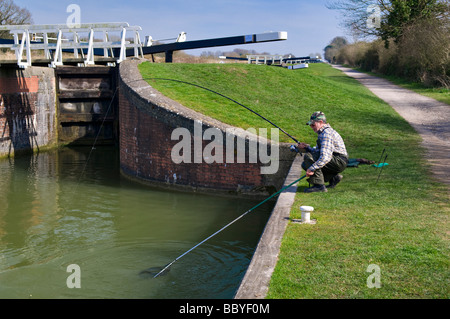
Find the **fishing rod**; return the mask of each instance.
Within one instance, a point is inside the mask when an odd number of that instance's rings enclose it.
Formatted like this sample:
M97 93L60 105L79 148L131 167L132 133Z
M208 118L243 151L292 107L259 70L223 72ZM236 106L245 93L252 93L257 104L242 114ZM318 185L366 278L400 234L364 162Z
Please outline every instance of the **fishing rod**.
M248 107L225 95L218 92L197 84L185 81L174 79L163 78L155 77L149 78L143 78L143 80L160 80L171 81L186 84L200 88L208 91L223 97L241 106L255 114L271 124L277 128L293 140L294 140L298 145L299 141L280 127L271 121L255 111ZM118 89L118 86L114 92L113 96L110 102L102 122L99 131L96 136L92 147L87 160L80 177L83 175L92 152L95 148L96 143L109 111L113 102ZM291 146L291 151L299 152L296 146ZM140 80L130 81L133 82Z
M200 88L218 95L223 97L241 106L260 117L277 128L293 140L298 144L299 142L298 140L284 130L274 123L265 117L248 107L225 95L213 90L197 84L175 79L162 78L156 77L152 77L154 78L143 78L143 80L158 80L171 81L186 84Z
M288 188L301 180L307 176L305 175L298 179L281 189L264 200L248 210L244 213L211 235L194 246L176 258L171 262L165 266L164 266L162 270L157 273L153 278L155 278L166 271L167 269L177 261L190 252L201 245L205 242L213 237L234 223L255 209L273 197L277 195Z
M387 153L385 157L382 165L381 163L378 165L381 165L381 169L378 175L378 176L377 180L375 184L376 186L378 182L381 175L382 170L386 163L386 160L388 155Z

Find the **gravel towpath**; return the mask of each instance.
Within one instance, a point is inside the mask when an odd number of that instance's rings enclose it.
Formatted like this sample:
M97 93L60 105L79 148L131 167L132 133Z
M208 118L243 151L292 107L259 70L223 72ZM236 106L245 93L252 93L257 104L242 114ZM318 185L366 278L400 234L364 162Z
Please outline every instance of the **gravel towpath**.
M394 84L387 80L373 76L348 68L337 65L333 65L333 67L343 72L347 75L354 78L364 85L377 96L387 103L407 121L411 124L414 129L421 135L423 145L427 151L426 157L430 164L436 179L450 186L450 105L419 94Z

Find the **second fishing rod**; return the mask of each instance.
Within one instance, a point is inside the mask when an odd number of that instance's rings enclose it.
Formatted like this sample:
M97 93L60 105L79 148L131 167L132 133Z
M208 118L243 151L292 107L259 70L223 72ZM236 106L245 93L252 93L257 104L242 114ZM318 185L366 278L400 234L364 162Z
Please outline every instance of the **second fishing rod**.
M280 130L282 132L290 138L297 144L300 142L293 136L287 132L279 126L259 113L232 98L229 97L221 93L201 85L181 80L175 79L166 78L158 77L147 77L142 79L143 80L168 81L190 85L210 92L218 95L229 100L246 109L261 118ZM294 151L293 147L290 149Z
M168 271L171 266L180 259L210 239L218 234L261 205L272 198L278 195L285 190L301 180L306 177L306 174L295 181L284 187L264 200L241 215L223 227L188 250L176 258L171 262L164 267L160 267L158 272L154 275L154 279L155 278ZM203 86L185 81L180 80L157 77L153 77L151 78L147 77L142 80L154 80L169 81L186 84L200 88L223 97L231 101L248 110L266 121L272 125L277 128L290 138L297 144L300 142L297 139L277 125L262 115L250 108L223 94ZM296 147L292 145L290 150L298 152Z

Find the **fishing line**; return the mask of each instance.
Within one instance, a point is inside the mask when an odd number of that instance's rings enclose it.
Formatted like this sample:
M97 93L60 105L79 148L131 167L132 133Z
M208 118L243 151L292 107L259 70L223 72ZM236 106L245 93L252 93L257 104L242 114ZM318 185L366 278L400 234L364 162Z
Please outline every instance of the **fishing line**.
M218 95L223 97L241 106L260 117L277 128L285 134L292 139L298 144L299 142L298 140L284 130L274 123L265 117L248 107L225 95L213 90L197 84L175 79L162 78L158 78L156 77L154 78L143 78L143 80L158 80L171 81L186 84L197 87Z
M194 246L179 256L171 262L165 266L164 266L162 270L157 273L153 278L157 277L164 272L173 264L187 254L202 244L222 231L243 217L264 203L273 197L277 195L283 191L301 180L307 176L305 175L304 175L290 184L281 189L264 200L248 210L244 213L211 235Z
M95 150L95 146L97 142L99 136L103 127L111 107L114 101L117 90L118 92L118 87L116 87L112 97L102 121L100 127L96 136L94 140L94 142L89 153L84 166L80 175L79 176L78 181L76 185L77 188L79 184L83 175L84 175L86 169L92 154L93 150Z
M294 140L298 145L299 141L280 127L265 117L250 108L227 96L223 94L203 86L193 83L185 81L174 79L162 78L156 77L151 78L143 78L143 80L158 80L171 81L186 84L200 88L223 97L241 106L260 117L278 129L293 140ZM96 144L102 128L114 100L118 87L116 87L113 96L100 126L100 128L96 136L92 147L88 155L88 157L81 173L77 184L78 184L86 169L91 156ZM130 81L133 82L140 80Z

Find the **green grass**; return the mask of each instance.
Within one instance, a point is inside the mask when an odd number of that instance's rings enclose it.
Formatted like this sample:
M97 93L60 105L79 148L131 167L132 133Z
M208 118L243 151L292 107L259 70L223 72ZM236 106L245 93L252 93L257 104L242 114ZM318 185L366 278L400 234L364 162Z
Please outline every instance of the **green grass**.
M344 179L337 188L326 193L312 194L301 193L308 183L302 180L291 213L291 218L301 218L299 206L309 205L315 208L311 218L318 220L316 225L289 224L284 235L279 259L270 284L268 298L449 298L449 256L448 223L449 201L448 188L432 180L429 166L424 159L424 150L420 145L420 138L410 125L389 106L356 81L325 64L310 64L309 69L293 70L258 65L236 64L145 64L139 65L144 78L161 77L182 80L204 86L230 97L262 114L301 141L314 144L317 136L305 123L313 111L324 111L330 123L344 138L351 158L365 158L378 161L383 149L387 149L389 166L384 167L378 185L376 182L380 169L365 165L344 170ZM243 108L217 95L188 85L159 80L149 83L166 95L189 107L227 123L245 128L270 128L271 125ZM381 288L367 288L366 281L370 274L366 270L371 263L381 268ZM280 139L285 142L293 141L280 132Z

